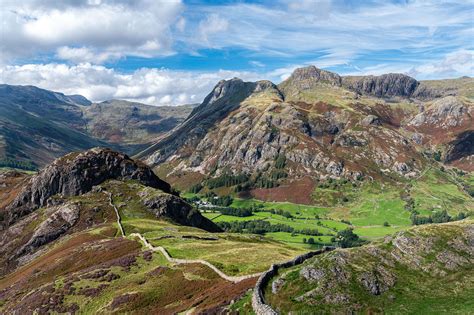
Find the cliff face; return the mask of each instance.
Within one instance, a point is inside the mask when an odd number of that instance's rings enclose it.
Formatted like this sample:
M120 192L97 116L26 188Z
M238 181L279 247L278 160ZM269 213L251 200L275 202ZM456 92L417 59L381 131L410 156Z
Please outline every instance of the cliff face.
M196 107L185 122L166 135L158 139L157 143L135 156L145 160L148 164L153 166L163 162L175 154L179 149L184 154L188 155L199 143L209 130L213 128L230 113L238 108L241 102L253 93L269 88L276 88L270 81L252 82L245 82L239 79L235 78L230 80L222 80L215 86L212 92L208 95L200 106Z
M201 215L199 211L195 209L189 204L182 199L176 196L168 194L159 194L157 195L146 191L140 195L142 202L148 211L152 213L157 219L169 219L174 222L179 224L201 228L209 232L221 232L222 230L210 220Z
M80 153L73 153L57 160L24 183L22 190L16 193L16 197L9 205L2 209L0 220L0 275L30 261L64 236L79 233L98 226L110 225L118 220L117 214L125 221L120 213L125 213L133 217L163 220L179 225L191 226L211 232L221 232L220 228L202 215L184 200L175 194L169 184L158 178L148 166L134 161L125 155L108 149L96 148ZM15 193L15 188L20 186L17 181L7 181L0 179L0 183L14 188L6 191L8 198ZM15 174L5 174L7 179Z
M389 74L378 76L345 77L312 66L298 69L287 79L277 86L268 81L244 82L238 78L220 82L184 123L137 156L164 175L171 183L182 184L181 189L187 189L204 177L217 177L226 172L249 175L255 183L259 181L259 175L265 179L271 178L271 183L252 184L251 188L271 188L280 184L284 185L308 177L319 180L344 178L351 181L365 178L394 180L398 181L402 177L416 177L429 161L421 152L441 149L434 146L443 146L443 151L464 132L472 128L472 103L469 98L469 83L464 79L446 83L421 82L402 74ZM281 169L276 168L276 159L287 161ZM463 169L470 169L469 159L463 158ZM190 180L182 179L191 172Z
M366 94L378 97L394 97L392 96L408 97L412 96L415 92L419 84L419 82L413 78L406 75L391 73L378 76L345 77L342 80L342 85L360 94Z
M95 148L81 153L72 153L56 160L30 179L24 186L12 203L7 207L8 225L12 224L19 218L38 208L46 205L49 198L54 195L59 194L65 196L74 196L83 194L91 190L93 186L97 185L109 179L131 179L136 180L145 185L162 190L167 193L171 193L171 186L157 177L150 168L143 164L135 162L125 155L108 149Z

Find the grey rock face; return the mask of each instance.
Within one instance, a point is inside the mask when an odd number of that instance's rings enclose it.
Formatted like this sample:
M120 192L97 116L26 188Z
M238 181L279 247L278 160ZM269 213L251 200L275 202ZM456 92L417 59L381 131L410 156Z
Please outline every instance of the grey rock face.
M336 162L332 161L327 165L326 170L327 172L335 176L340 176L343 172L344 168L344 164L341 162Z
M170 219L176 223L189 226L200 228L210 232L221 232L222 230L210 220L202 216L198 210L196 210L182 199L173 195L167 194L158 194L160 195L148 196L143 196L143 203L147 208L151 212L158 218Z
M300 68L296 69L292 74L286 81L293 86L301 90L305 90L313 88L315 84L320 83L325 83L336 86L341 86L341 78L338 74L323 70L318 68L314 66L307 66L309 67Z
M376 269L370 272L366 272L362 273L359 280L362 284L371 294L375 295L379 295L385 292L395 285L396 280L395 276L386 270L382 267L377 267Z
M374 115L369 115L364 118L363 117L362 122L361 120L362 125L367 126L372 125L377 126L381 125L381 121L380 118Z
M171 194L171 186L157 177L150 168L143 164L132 160L126 155L107 149L99 148L95 148L78 154L72 153L56 160L42 170L29 181L15 199L8 207L9 213L9 217L7 221L9 225L13 223L19 218L38 208L46 205L48 198L54 195L59 194L66 196L71 196L83 194L91 190L93 186L97 185L109 179L131 179L136 180L145 185L156 188Z
M318 269L311 266L307 266L307 267L302 268L300 272L300 275L310 282L315 281L320 281L325 275L325 271L322 269Z
M172 132L166 136L160 139L161 140L146 150L138 154L138 158L146 158L146 162L150 165L155 165L164 161L174 154L180 149L186 146L195 147L217 123L225 117L231 112L239 107L241 102L257 90L260 92L267 88L276 90L276 86L269 81L249 82L245 82L237 78L229 80L223 80L218 83L210 94L204 99L203 103L194 109L187 120Z
M30 239L18 252L18 256L25 254L31 253L41 246L50 242L56 239L60 236L65 233L76 223L79 218L79 213L80 209L77 205L68 203L55 208L53 208L53 213L44 221L39 225Z
M408 97L412 96L419 84L419 82L413 78L406 75L391 73L378 76L346 77L343 77L342 82L343 86L361 94L366 94L381 97L391 97L395 96Z
M435 125L438 127L445 128L454 127L458 125L461 121L464 116L467 116L468 109L464 104L460 102L458 98L453 96L448 96L441 99L434 101L432 105L425 111L417 115L411 120L409 124L415 126L419 126L424 124L428 124Z

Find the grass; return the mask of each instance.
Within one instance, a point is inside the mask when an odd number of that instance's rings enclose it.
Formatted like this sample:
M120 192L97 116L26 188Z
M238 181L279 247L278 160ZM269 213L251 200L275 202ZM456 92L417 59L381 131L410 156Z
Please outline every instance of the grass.
M465 212L474 209L474 200L460 189L453 181L448 174L439 170L432 170L426 173L421 179L413 183L412 194L415 201L416 209L422 214L428 215L434 210L445 209L452 215L456 214L462 211Z
M172 257L176 258L191 259L203 259L213 264L227 274L232 275L245 275L264 271L274 262L286 261L303 252L303 250L288 246L282 243L251 235L239 235L227 234L219 235L219 240L201 240L178 238L171 238L149 241L155 246L162 246L166 248Z
M409 228L409 226L391 226L387 227L383 226L369 226L365 227L356 227L354 230L355 233L364 238L370 240L375 240L394 233L405 230Z
M474 304L472 297L474 292L474 270L472 264L465 262L453 269L447 268L443 259L438 258L440 253L450 252L449 255L459 255L468 258L469 246L469 227L473 221L468 221L438 225L429 225L414 228L404 233L406 237L414 237L417 241L424 240L429 246L429 250L421 246L410 249L416 257L412 261L408 255L403 260L397 260L391 251L397 251L392 243L378 242L372 246L344 250L344 256L339 250L312 258L302 265L286 269L280 270L276 278L285 275L285 282L276 295L271 292L271 283L265 290L266 300L275 308L279 309L281 313L291 312L308 314L347 313L355 310L359 313L408 314L471 314ZM387 291L379 295L371 295L362 283L361 277L364 272L384 267L384 272L394 275L396 279ZM320 270L322 277L317 281L308 281L300 275L301 269L308 266ZM337 294L347 299L341 303L331 303L326 298ZM338 274L344 274L344 277L338 279L333 273L334 268L338 268ZM454 243L465 244L455 249L448 245ZM302 300L296 299L308 292L313 292ZM388 283L385 279L380 283ZM377 251L371 250L377 246Z
M0 173L2 173L10 171L16 171L30 175L33 175L37 173L36 171L26 170L18 168L6 167L0 167Z
M149 189L133 182L122 183L114 181L110 181L105 185L107 190L112 192L114 203L118 208L120 212L124 229L127 235L137 232L142 234L155 246L162 246L166 248L172 257L186 259L203 259L211 262L226 273L233 275L243 275L262 271L266 269L275 261L282 261L287 260L301 253L302 249L256 235L247 235L227 233L209 233L200 229L187 226L181 226L165 220L158 220L147 212L137 195L145 191L149 193ZM273 222L279 222L283 220L282 216L272 215ZM302 227L306 226L302 220L295 220L294 225ZM258 218L264 218L257 215Z
M435 166L430 167L420 178L402 181L397 184L374 181L367 181L354 184L349 181L337 180L327 183L320 183L314 190L313 199L321 205L308 205L294 204L287 202L270 202L253 199L247 199L235 198L230 206L236 208L259 208L263 210L281 210L290 212L294 218L289 219L279 215L266 212L256 212L250 217L240 217L225 215L207 210L202 214L215 222L247 221L252 220L266 220L273 224L286 224L296 229L315 228L324 234L333 235L338 231L349 227L340 220L349 221L354 228L355 233L368 240L375 240L398 231L411 227L410 211L406 210L406 197L402 198L403 193L415 200L415 210L424 216L430 215L435 211L446 209L452 216L462 211L466 213L474 209L474 200L460 186L472 184L474 176L467 176L461 177L450 171L442 171ZM187 193L184 197L195 197L200 195ZM287 237L279 240L292 244ZM317 224L319 220L323 226Z
M307 250L312 250L322 247L320 245L331 244L331 240L332 236L322 235L324 236L312 236L301 234L292 235L292 233L284 232L273 232L271 233L267 233L266 236L275 240L281 241ZM315 244L303 243L303 239L309 240L307 239L312 238L315 240Z
M221 215L217 213L212 213L208 212L202 214L216 223L223 222L243 221L262 220L267 221L274 225L277 224L285 224L297 230L308 229L315 229L324 234L335 234L336 231L349 227L347 224L331 220L320 220L313 218L288 218L281 215L275 214L268 212L256 212L252 215L247 217L240 217L228 215ZM317 223L320 222L320 225Z
M304 251L301 249L276 241L256 235L246 235L230 233L209 233L199 229L185 226L178 226L168 222L163 221L139 219L135 219L126 222L129 230L143 233L153 246L164 246L173 258L192 259L203 259L212 263L225 272L231 275L243 275L258 272L265 270L275 261L281 261L288 260ZM182 236L192 236L196 238L186 238ZM201 238L209 238L217 240L207 240ZM202 239L196 239L198 237Z
M313 218L317 215L324 216L329 212L327 208L320 207L316 206L297 204L286 202L274 202L262 201L255 199L246 199L234 198L233 203L229 206L237 208L250 208L256 206L266 210L281 210L290 212L293 216L300 217L313 217Z

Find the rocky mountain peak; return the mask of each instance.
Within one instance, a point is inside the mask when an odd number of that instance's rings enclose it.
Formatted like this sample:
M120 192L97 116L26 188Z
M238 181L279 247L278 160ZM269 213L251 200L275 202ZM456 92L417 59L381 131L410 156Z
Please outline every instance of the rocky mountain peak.
M211 104L222 98L224 98L237 92L245 86L245 82L238 78L231 78L233 79L219 81L209 95L204 99L203 104Z
M21 191L10 205L8 206L9 212L8 224L12 224L19 218L41 207L46 205L49 198L57 194L65 196L74 196L83 194L90 191L92 187L100 184L109 179L131 179L136 180L144 185L159 189L167 193L172 193L171 188L169 184L157 177L149 167L142 163L134 161L126 155L104 148L94 148L81 153L72 153L56 160L30 179L23 187Z
M291 85L301 90L312 89L316 83L325 83L336 86L341 86L341 78L338 74L324 70L318 68L312 65L310 66L301 68L297 68L288 79L281 83L282 86Z

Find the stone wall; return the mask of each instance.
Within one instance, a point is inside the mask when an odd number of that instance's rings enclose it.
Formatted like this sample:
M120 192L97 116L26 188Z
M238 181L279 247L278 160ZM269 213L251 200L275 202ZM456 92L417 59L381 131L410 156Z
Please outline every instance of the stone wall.
M263 291L264 289L269 283L273 277L277 274L279 269L284 268L288 268L300 264L306 260L317 255L330 251L334 249L334 247L323 247L321 250L313 251L300 255L289 261L278 264L272 264L268 271L264 272L259 278L255 286L252 298L252 307L254 311L257 315L274 315L279 314L271 308L271 306L265 303Z

